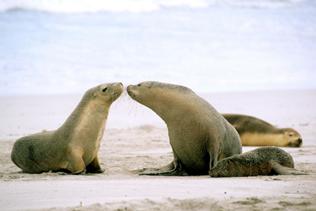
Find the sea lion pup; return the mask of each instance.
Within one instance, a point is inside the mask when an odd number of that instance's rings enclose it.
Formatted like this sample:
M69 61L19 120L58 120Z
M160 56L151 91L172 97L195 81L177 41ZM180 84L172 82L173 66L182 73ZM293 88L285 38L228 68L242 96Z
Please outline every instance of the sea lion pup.
M50 171L63 171L77 174L85 172L90 173L102 173L103 171L100 166L97 155L99 148L110 106L120 95L123 91L123 87L122 83L111 83L100 85L90 89L86 92L78 105L61 127L54 131L43 132L23 137L17 140L14 145L11 154L11 158L14 163L26 173L38 173Z
M238 155L234 155L230 157L224 159L218 162L216 166L209 171L209 175L212 177L238 177L247 176L270 175L301 175L305 173L300 172L294 168L294 162L292 156L288 153L281 149L276 147L261 147L254 150Z
M223 114L224 118L234 126L238 132L240 136L241 140L243 146L268 146L291 147L300 147L302 144L302 140L301 136L298 132L291 128L277 128L269 123L265 121L255 117L246 115L234 114Z
M206 101L197 95L190 89L183 86L156 82L143 82L137 85L131 85L127 87L128 94L136 101L150 108L164 120L167 125L170 142L174 156L174 160L167 166L157 169L144 169L137 172L143 175L203 175L208 174L209 169L216 165L217 161L235 154L241 154L241 146L239 136L236 130Z

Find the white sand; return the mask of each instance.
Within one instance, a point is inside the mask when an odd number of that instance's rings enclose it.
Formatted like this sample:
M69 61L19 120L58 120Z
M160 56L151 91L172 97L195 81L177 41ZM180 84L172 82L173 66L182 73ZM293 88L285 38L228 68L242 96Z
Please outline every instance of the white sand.
M314 109L316 105L316 91L282 91L274 92L203 94L220 112L228 112L245 113L255 115L283 127L294 127L303 135L304 143L302 148L283 148L294 156L297 169L307 172L309 175L297 176L269 176L237 178L211 178L207 176L185 177L162 177L140 176L133 174L132 170L145 167L155 167L164 165L173 160L166 130L162 121L151 111L137 104L124 96L113 105L108 121L106 131L99 154L105 173L96 175L61 175L56 173L30 174L23 174L10 160L10 152L15 139L23 135L40 131L44 129L53 129L60 125L80 100L80 96L0 97L0 112L2 119L0 126L0 210L58 210L62 209L67 210L285 210L316 210L316 113ZM243 147L244 151L254 149L250 147Z

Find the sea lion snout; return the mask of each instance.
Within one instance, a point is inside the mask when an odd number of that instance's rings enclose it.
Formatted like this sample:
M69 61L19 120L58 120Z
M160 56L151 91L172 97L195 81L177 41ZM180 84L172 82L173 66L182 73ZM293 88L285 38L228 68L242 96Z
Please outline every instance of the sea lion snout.
M123 91L124 86L122 82L117 82L112 84L113 87L117 87L121 89Z
M302 138L298 138L295 142L290 142L288 146L291 147L300 147L301 146L303 142Z
M124 88L123 83L119 82L116 82L118 83L114 83L110 85L116 90L123 91L123 86Z
M115 82L117 83L113 83L109 84L108 88L109 87L118 88L119 89L123 89L123 85L124 87L123 83L119 82Z
M102 84L93 89L89 90L92 95L93 96L103 100L109 103L111 103L114 101L122 94L123 90L123 85L121 82L118 82L114 83L110 83Z
M119 82L111 84L111 86L109 87L113 97L113 100L117 99L121 94L123 91L123 83Z
M131 85L127 86L127 91L129 96L133 98L135 97L135 92L134 88L137 86L134 85Z
M285 128L280 130L283 131L284 135L284 136L288 141L288 146L291 147L300 147L302 145L303 139L302 141L302 136L295 130L291 128Z

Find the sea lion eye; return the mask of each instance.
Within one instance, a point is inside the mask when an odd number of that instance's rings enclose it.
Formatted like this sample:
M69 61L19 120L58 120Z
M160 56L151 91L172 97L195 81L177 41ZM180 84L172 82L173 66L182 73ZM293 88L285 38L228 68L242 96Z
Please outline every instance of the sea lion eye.
M140 85L142 84L137 84L138 87L142 86Z
M106 87L102 89L102 92L106 92L107 88L108 87Z
M290 137L294 135L293 133L289 133L289 135Z

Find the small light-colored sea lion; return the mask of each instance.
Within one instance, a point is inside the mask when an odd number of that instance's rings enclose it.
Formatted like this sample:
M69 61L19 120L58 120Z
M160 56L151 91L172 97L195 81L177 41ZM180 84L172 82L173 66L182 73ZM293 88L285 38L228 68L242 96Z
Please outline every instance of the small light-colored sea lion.
M234 155L230 157L224 159L218 162L216 166L209 171L209 175L212 177L238 177L247 176L270 175L298 175L305 174L295 169L294 168L294 162L292 156L288 153L281 149L276 147L261 147L254 150L238 155Z
M265 121L255 117L246 115L236 114L223 114L224 118L234 126L238 132L240 136L241 140L243 146L268 146L291 147L300 147L302 144L302 138L300 134L295 130L291 128L278 128Z
M143 82L137 85L131 85L127 87L128 94L136 101L150 108L164 120L167 125L169 138L175 159L168 165L159 169L151 168L138 171L141 175L203 175L208 174L209 169L215 166L217 161L235 154L241 154L241 145L238 133L209 103L197 95L190 89L183 86L156 82Z
M11 154L11 158L14 163L26 173L38 173L50 171L63 171L75 174L84 173L99 173L103 172L100 166L97 155L100 146L100 142L104 132L105 125L109 110L111 104L119 97L123 90L123 83L111 83L100 85L90 89L86 92L78 105L61 127L54 131L47 131L23 137L17 140L14 145Z

